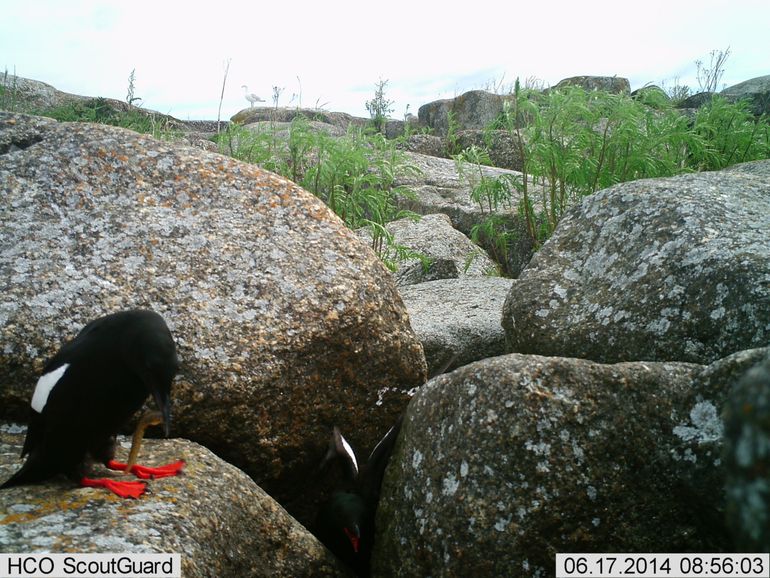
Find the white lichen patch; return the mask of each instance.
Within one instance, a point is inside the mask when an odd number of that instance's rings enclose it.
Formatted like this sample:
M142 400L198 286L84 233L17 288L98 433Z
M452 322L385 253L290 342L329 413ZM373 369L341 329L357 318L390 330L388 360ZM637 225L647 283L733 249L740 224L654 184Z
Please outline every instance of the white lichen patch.
M494 525L494 529L499 532L502 532L506 530L508 526L511 522L513 515L511 514L504 518L498 518Z
M723 424L718 411L714 404L709 401L700 401L694 405L689 414L690 419L690 423L678 425L673 428L673 433L684 442L694 442L699 444L710 443L720 440L723 436Z
M419 450L415 450L413 454L412 461L412 466L414 470L419 469L420 465L421 464L423 459L423 455Z
M443 479L442 484L442 491L443 495L449 497L454 495L457 491L459 487L460 483L454 474L449 474Z

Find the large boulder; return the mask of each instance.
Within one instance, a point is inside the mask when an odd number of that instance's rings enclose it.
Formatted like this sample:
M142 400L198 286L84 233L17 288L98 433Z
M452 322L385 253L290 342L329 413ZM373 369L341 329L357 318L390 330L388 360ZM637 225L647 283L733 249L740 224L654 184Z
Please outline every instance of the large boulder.
M346 572L331 554L307 531L243 472L219 459L207 449L186 440L147 440L142 447L140 464L157 465L183 459L187 462L181 476L148 481L148 491L137 500L122 499L103 489L79 488L72 482L61 477L39 485L16 487L0 491L0 543L4 552L111 553L180 553L183 577L221 576L284 577L347 576ZM22 446L25 428L8 423L0 425L0 482L10 476L22 463L17 459ZM94 467L93 475L124 478L100 467ZM120 457L129 450L127 438L119 438L122 446Z
M481 90L472 90L452 99L444 99L425 104L418 109L419 124L429 127L434 130L437 135L446 137L450 130L485 129L500 117L503 110L503 102L513 97L495 94ZM452 122L452 127L450 127L450 114Z
M406 412L402 430L386 473L377 518L377 542L373 576L552 576L555 552L730 552L732 547L724 519L724 472L721 463L722 425L719 415L731 379L768 353L766 349L742 352L707 367L682 363L639 362L604 365L584 360L510 354L480 361L432 379L416 393Z
M459 131L456 136L456 147L461 151L474 146L487 152L492 166L521 172L523 166L523 157L522 150L515 136L506 130L475 130L471 129Z
M725 467L727 471L726 494L728 520L739 552L770 552L770 353L763 360L740 377L731 389L723 414L725 425Z
M478 167L469 165L464 175L459 174L456 161L405 151L407 162L419 170L418 174L397 175L395 185L408 187L415 195L398 197L399 207L424 215L439 213L446 214L451 220L452 226L467 236L472 236L474 227L491 217L487 207L472 200L471 195L479 169L485 178L494 179L502 177L521 178L521 173L512 170L483 166ZM511 193L510 204L501 204L492 214L501 219L509 231L518 231L515 240L506 249L504 258L498 259L505 262L505 269L509 275L515 277L528 262L534 250L532 242L526 231L526 226L518 217L516 212L522 196L514 189ZM538 184L530 183L529 190L537 211L540 207L539 200L542 190ZM480 245L491 254L496 250L496 243L492 239L480 241Z
M478 360L499 355L505 352L505 335L500 322L502 308L513 281L498 277L466 277L455 279L442 279L399 288L400 293L409 313L411 324L424 349L429 375L434 375L448 363L447 369L459 367Z
M395 273L397 285L404 286L444 278L479 277L497 273L497 266L483 249L476 245L462 233L452 227L451 221L447 215L438 213L415 219L407 217L388 223L385 227L397 248L390 252L396 267ZM358 235L370 245L372 241L371 232L367 227L357 231ZM404 259L398 259L396 252L405 250L409 252Z
M352 125L361 127L366 126L368 120L339 112L330 112L322 109L314 108L270 107L263 106L243 109L231 117L230 121L238 124L245 125L261 122L272 122L289 123L298 116L302 116L312 121L335 126L344 132Z
M511 351L554 356L581 357L605 362L643 360L673 360L706 363L740 350L767 345L770 340L770 244L770 181L753 162L750 171L735 170L629 182L598 192L568 211L553 234L514 284L505 306L503 322Z
M14 75L4 75L2 83L4 89L2 102L6 106L5 110L21 111L49 109L88 101L88 97L63 92L46 83Z
M447 147L446 139L438 136L420 133L412 134L411 136L396 144L397 147L404 150L429 156L444 158L449 158Z
M592 91L599 90L616 94L630 94L630 84L628 79L615 76L610 77L606 76L576 76L564 79L558 82L554 88L557 89L569 86L576 86L582 88L587 91Z
M308 520L319 489L312 475L323 454L331 426L355 433L362 447L372 447L409 401L409 390L423 383L427 374L422 348L410 328L406 311L387 268L322 202L290 182L253 166L213 153L163 142L119 128L4 114L0 116L0 139L6 152L0 156L0 186L3 191L0 237L0 416L25 420L33 386L46 358L91 319L121 309L140 306L156 310L167 320L177 341L183 365L174 389L173 433L203 444L244 470L302 521Z
M748 80L726 88L718 94L733 102L742 101L747 101L749 108L754 115L759 116L766 114L770 114L770 75L753 78Z

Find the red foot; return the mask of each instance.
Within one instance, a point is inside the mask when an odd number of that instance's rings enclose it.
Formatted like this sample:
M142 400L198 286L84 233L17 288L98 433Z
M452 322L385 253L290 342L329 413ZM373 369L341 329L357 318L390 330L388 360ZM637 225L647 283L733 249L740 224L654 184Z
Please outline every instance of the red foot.
M122 481L106 478L95 479L84 477L80 480L80 485L84 487L102 487L106 488L122 498L139 498L145 492L146 484L136 481Z
M186 463L182 460L176 462L158 467L151 467L135 464L129 471L141 479L150 479L174 476L178 475ZM106 464L109 469L122 471L126 471L126 464L112 460Z

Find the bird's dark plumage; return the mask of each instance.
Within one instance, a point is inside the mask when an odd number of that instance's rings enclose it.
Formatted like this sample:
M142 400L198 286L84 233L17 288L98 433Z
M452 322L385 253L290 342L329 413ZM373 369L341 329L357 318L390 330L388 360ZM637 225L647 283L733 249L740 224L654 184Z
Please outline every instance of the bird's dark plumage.
M3 484L1 488L43 481L59 473L78 479L83 475L87 457L105 463L113 458L115 434L141 406L149 395L153 396L164 418L167 435L170 416L170 388L179 365L173 338L163 318L155 312L144 310L128 310L101 317L87 324L74 339L64 344L46 365L33 393L28 429L22 452L28 458L21 469Z
M360 466L351 447L335 427L328 451L322 463L324 467L334 459L345 465L346 479L344 486L336 491L320 506L314 526L314 533L337 557L348 565L359 576L370 576L370 561L373 547L375 530L374 523L384 472L396 442L401 427L403 415L376 446L365 463Z

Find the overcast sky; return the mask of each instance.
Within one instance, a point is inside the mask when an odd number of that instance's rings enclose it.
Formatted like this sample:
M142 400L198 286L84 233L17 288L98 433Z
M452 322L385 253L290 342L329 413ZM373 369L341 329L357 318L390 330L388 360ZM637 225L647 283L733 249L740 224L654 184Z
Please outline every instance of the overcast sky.
M130 71L135 70L135 96L142 98L142 106L184 119L216 119L226 64L230 63L222 109L223 120L248 106L242 84L271 104L274 85L283 89L278 105L316 107L368 117L364 101L371 99L378 79L388 80L386 97L394 102L394 118L439 98L450 98L469 90L510 84L517 78L537 78L548 86L573 75L615 75L628 78L633 89L650 82L673 84L677 76L682 84L697 88L695 60L709 61L710 51L731 48L723 81L727 86L770 73L770 0L567 1L461 0L451 2L388 0L379 2L330 0L283 2L190 1L2 0L0 7L0 65L10 73L48 83L60 90L77 94L126 99Z

